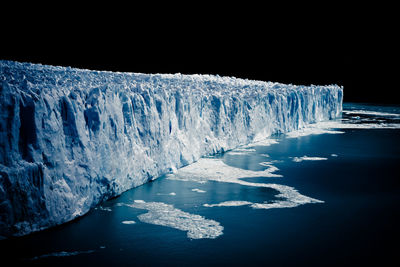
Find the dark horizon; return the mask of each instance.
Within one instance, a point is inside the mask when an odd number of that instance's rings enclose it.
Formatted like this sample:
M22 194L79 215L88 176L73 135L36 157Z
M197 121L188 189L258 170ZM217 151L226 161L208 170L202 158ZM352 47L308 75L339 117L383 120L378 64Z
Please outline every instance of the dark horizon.
M187 44L181 41L169 43L158 43L154 41L138 44L133 41L128 43L111 43L98 40L89 42L77 43L37 43L30 46L21 47L6 43L4 48L0 52L0 59L44 64L58 66L67 66L91 70L148 73L212 74L216 75L300 85L325 85L336 84L344 87L344 101L383 104L399 104L398 100L393 97L390 86L384 85L385 81L378 81L371 69L378 61L353 50L345 42L331 43L323 42L311 44L302 42L302 45L291 45L284 41L278 42L232 43L228 40L212 43L203 41L195 43L191 39Z

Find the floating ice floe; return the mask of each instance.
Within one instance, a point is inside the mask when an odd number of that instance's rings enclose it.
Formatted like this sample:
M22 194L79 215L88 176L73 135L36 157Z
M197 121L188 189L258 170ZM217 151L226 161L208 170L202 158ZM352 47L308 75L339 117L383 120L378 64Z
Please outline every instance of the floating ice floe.
M94 208L98 210L111 212L112 210L112 209L108 207L98 206L99 207Z
M294 188L289 186L271 183L257 183L245 181L241 178L265 177L266 179L269 177L282 177L281 175L273 173L279 169L272 165L268 165L266 170L262 171L254 171L233 167L225 164L222 160L213 158L204 158L188 166L179 169L175 174L169 175L167 179L203 183L210 181L233 183L246 186L270 188L278 191L277 198L281 198L284 199L273 203L250 203L253 208L262 208L266 209L276 207L293 207L304 204L311 203L323 203L323 201L305 196L301 194ZM232 205L239 202L226 202L223 206L227 204ZM243 201L238 203L245 205ZM211 206L216 204L207 204Z
M126 221L122 221L121 223L123 224L127 224L127 225L131 224L135 224L137 222L130 220Z
M256 150L252 148L238 148L227 152L228 155L243 155L251 153L256 152Z
M262 209L283 208L291 208L299 206L301 204L306 204L303 199L299 198L295 200L297 201L289 200L290 199L284 200L277 200L270 202L259 203L255 203L247 201L226 201L214 204L203 204L204 207L230 207L243 206L247 206L247 205L255 209ZM311 202L306 202L309 203L324 203L323 201L315 200Z
M283 161L279 160L272 160L270 161L264 162L260 162L259 165L272 168L276 168L277 171L278 169L278 168L272 165L275 163L279 163Z
M306 128L298 130L292 132L286 133L286 137L289 138L296 138L310 135L329 134L342 134L345 132L330 129L326 129L322 128L317 124L313 125L312 125L308 128Z
M188 181L192 181L200 183L204 183L208 181L226 182L233 183L237 183L247 185L250 183L240 180L240 178L257 177L282 177L282 175L273 173L279 169L271 165L268 169L261 171L257 171L247 170L230 166L225 164L221 159L211 158L201 158L196 162L192 164L179 169L176 173L167 175L167 179L173 180Z
M320 131L322 134L325 131L330 131L325 133L345 133L340 131L334 130L332 129L400 129L400 123L385 122L386 120L381 121L377 121L373 123L355 123L350 120L345 121L337 120L332 121L328 121L320 122L309 126L311 127L303 130L306 132L316 132ZM293 133L289 133L289 137L290 135ZM293 134L297 132L296 130Z
M174 228L182 231L186 231L188 238L197 239L208 238L213 239L223 234L223 226L221 226L219 222L213 220L207 219L202 216L185 212L179 209L175 208L171 205L160 202L146 202L142 200L136 200L131 204L124 204L127 206L134 208L147 210L148 212L138 216L139 220L146 223L164 226Z
M266 138L268 139L264 139L257 141L253 142L247 146L270 146L274 144L278 144L279 142L278 140L271 138Z
M247 201L225 201L220 203L214 204L203 204L203 206L208 207L230 207L239 206L250 205L254 203Z
M172 193L157 193L157 195L165 195L174 196L177 194L174 192L170 192Z
M326 160L329 158L319 157L312 157L304 156L302 157L293 157L293 162L311 161L317 161Z
M190 191L201 193L206 193L206 191L196 188L195 188Z
M400 117L400 114L384 112L373 111L365 110L344 110L343 113L350 114L358 114L374 116L395 117Z

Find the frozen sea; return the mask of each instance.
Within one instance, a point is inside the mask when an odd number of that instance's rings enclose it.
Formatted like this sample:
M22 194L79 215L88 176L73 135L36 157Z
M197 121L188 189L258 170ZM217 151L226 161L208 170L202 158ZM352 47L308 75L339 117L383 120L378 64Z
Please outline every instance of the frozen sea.
M287 265L328 266L362 265L374 263L378 266L395 264L398 258L400 231L400 181L399 177L400 155L400 107L345 103L342 119L333 122L321 123L310 129L278 136L209 158L204 158L193 164L129 191L96 207L85 216L64 225L15 239L0 241L1 260L23 265L76 266L281 266Z

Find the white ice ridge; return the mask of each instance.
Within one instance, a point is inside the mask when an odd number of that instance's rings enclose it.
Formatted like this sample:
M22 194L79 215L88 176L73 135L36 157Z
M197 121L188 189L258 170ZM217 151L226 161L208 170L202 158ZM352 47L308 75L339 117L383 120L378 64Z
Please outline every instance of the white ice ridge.
M295 207L299 205L311 203L323 203L323 201L305 196L299 193L295 188L284 185L269 183L256 183L243 180L243 178L266 177L282 177L281 175L273 173L278 170L275 166L269 165L265 165L269 168L263 171L254 171L233 167L225 164L221 159L211 158L203 158L198 161L188 166L179 169L176 173L168 175L167 179L185 181L189 181L201 183L205 183L209 181L232 183L248 186L270 188L279 192L276 197L284 199L271 203L262 203L232 202L230 201L216 204L222 206L235 206L235 204L246 205L251 204L253 208L268 209L270 208ZM207 204L208 206L217 205L215 204Z
M187 237L193 239L201 239L206 238L213 239L223 234L223 226L221 226L219 222L212 220L206 219L202 216L185 212L165 203L159 202L146 202L142 200L135 200L133 204L124 204L127 206L134 208L147 210L148 212L138 216L139 220L146 223L170 227L187 232Z
M265 138L275 133L284 133L304 128L310 124L335 118L341 115L343 89L337 85L323 86L300 86L207 75L119 73L94 71L6 61L0 61L0 206L0 235L7 236L24 234L66 222L84 214L100 202L169 172L196 161L201 157L233 149Z

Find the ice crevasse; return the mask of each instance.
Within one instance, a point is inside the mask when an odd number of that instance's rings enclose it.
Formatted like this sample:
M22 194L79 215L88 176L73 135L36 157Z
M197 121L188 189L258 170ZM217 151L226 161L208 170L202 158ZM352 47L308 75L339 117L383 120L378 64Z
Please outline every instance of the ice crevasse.
M209 75L120 73L112 72L85 70L67 67L59 67L9 61L0 61L0 236L22 235L66 222L84 214L100 202L199 159L200 157L229 150L248 143L266 138L272 134L280 132L284 133L303 128L312 123L335 118L341 115L342 108L343 88L337 85L321 86L300 86Z

